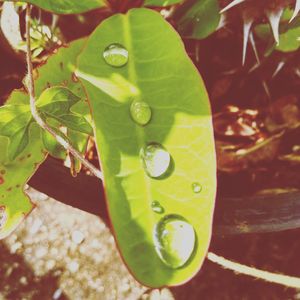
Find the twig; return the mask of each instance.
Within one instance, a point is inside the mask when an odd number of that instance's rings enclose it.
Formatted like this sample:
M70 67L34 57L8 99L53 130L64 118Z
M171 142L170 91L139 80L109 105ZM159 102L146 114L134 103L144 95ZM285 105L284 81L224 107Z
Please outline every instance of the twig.
M250 276L267 281L272 283L276 283L287 287L294 288L300 288L300 278L279 274L269 272L261 270L234 262L217 255L213 253L209 252L206 257L211 261L222 266L223 268L231 270L238 273Z
M35 105L36 100L35 99L35 88L33 76L33 67L31 57L31 45L30 36L31 16L30 18L31 7L28 3L26 11L26 42L27 50L26 57L28 73L28 89L30 100L30 107L32 115L35 120L39 126L50 133L56 140L60 144L85 166L94 175L103 181L103 176L102 172L85 159L70 143L55 132L52 128L48 126L40 116L37 109Z

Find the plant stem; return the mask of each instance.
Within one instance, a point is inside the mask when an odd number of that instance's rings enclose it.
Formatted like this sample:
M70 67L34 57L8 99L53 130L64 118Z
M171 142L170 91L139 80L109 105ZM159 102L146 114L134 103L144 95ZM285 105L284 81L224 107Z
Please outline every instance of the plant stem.
M265 280L272 283L276 283L287 287L294 288L300 288L300 278L279 274L273 273L266 271L261 270L251 267L234 262L217 255L213 253L209 252L207 255L208 260L220 265L225 269L229 269L235 272L246 275Z
M35 120L39 126L51 134L56 140L60 144L85 166L92 174L102 180L103 180L103 173L99 170L82 156L69 142L55 132L52 128L48 126L40 116L36 107L35 102L36 104L35 88L33 76L33 68L31 56L31 42L30 37L31 15L30 17L31 7L28 3L26 11L26 43L27 49L26 58L28 73L28 89L30 100L30 107L32 115Z

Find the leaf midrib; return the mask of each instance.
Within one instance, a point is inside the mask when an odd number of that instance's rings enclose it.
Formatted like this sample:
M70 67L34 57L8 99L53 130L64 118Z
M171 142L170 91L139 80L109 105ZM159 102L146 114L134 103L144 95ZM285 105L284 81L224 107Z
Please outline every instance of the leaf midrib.
M131 35L131 30L129 22L130 13L125 16L123 16L123 21L124 29L123 34L125 42L128 48L129 57L128 70L128 74L130 82L134 84L137 88L138 87L137 80L136 68L135 66L134 59L130 60L130 54L131 52L133 58L134 58ZM145 146L145 135L144 128L134 123L137 138L137 142L139 149L143 149L141 148ZM151 189L151 183L145 172L142 172L143 174L145 185L146 198L148 203L148 208L152 207L151 206L151 200L152 196ZM147 216L153 225L154 222L154 218L152 217L151 219L151 214L147 214ZM146 210L145 208L144 211Z

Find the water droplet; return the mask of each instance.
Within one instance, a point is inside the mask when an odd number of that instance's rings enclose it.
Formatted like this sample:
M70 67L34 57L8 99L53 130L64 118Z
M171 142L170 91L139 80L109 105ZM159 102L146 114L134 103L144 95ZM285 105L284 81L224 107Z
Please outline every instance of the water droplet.
M141 156L146 173L151 177L156 178L161 176L167 172L171 163L171 157L169 153L166 149L163 148L163 146L157 143L151 143L146 146L147 147L142 148L141 152Z
M115 43L110 45L104 50L103 55L103 57L107 64L114 67L121 67L127 64L128 60L128 53L127 49L120 44Z
M154 232L154 241L155 249L158 255L163 262L168 266L174 269L179 268L186 264L193 252L195 247L196 241L196 237L194 229L192 225L185 219L179 215L172 214L167 216L163 217L155 227Z
M0 207L0 231L5 224L7 219L7 215L5 209L5 207Z
M202 191L202 187L200 183L196 182L195 182L193 183L192 184L192 188L194 193L200 193Z
M165 210L164 209L158 201L153 201L151 205L152 210L156 213L160 214L164 213Z
M134 121L140 125L146 125L150 121L152 113L151 110L150 106L145 102L143 101L136 100L132 102L130 109L131 116Z

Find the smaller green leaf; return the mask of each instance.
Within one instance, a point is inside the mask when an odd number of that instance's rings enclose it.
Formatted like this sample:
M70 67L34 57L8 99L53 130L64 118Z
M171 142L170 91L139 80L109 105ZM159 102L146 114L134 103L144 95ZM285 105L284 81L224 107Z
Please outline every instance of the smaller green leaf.
M10 140L6 137L1 136L1 128L0 131L0 239L7 237L11 232L15 230L22 220L30 213L34 206L23 190L26 183L36 170L45 158L46 154L43 148L40 137L40 128L32 122L28 129L28 142L22 154L17 156L12 162L9 158L10 150Z
M85 93L79 81L73 73L75 60L82 48L85 39L83 39L72 42L69 46L58 49L57 52L48 58L47 62L34 70L36 77L35 83L36 93L39 96L47 87L55 85L67 85L72 93L78 95L71 98L74 100L69 103L41 103L47 105L41 110L49 110L49 114L46 117L48 123L51 119L51 113L56 115L56 111L60 111L56 119L56 126L50 125L54 128L58 128L60 124L64 124L76 130L81 126L84 133L91 133L91 126L88 124L91 120L90 112L86 100L80 100L86 98ZM10 159L12 160L25 149L28 139L28 133L25 128L32 120L29 105L29 98L27 93L23 90L15 90L10 96L5 107L0 107L0 128L10 121L2 134L10 138L13 142L9 144L10 150ZM57 143L55 139L48 134L44 132L42 136L45 147L54 157L65 157L66 154L61 153L62 149ZM17 133L22 127L23 129ZM14 133L17 136L13 137Z
M39 110L47 123L51 119L57 120L58 127L62 125L79 132L86 134L92 134L92 128L88 121L81 115L71 112L71 107L82 100L66 88L60 87L54 87L44 91L36 103ZM29 138L29 132L28 134L29 125L34 121L32 117L29 104L11 104L0 107L0 135L3 136L8 137L10 140L8 151L10 160L14 160L18 155L22 153L28 144ZM59 149L58 145L55 146L56 142L47 134L43 134L43 138L46 147L51 153L55 153L54 149Z
M86 0L82 1L72 0L25 0L23 1L32 4L41 8L48 11L59 14L74 14L81 13L98 8L100 8L106 6L106 1L104 0ZM14 2L16 1L14 0L10 0Z
M181 3L184 1L182 0L145 0L144 2L144 6L154 6L163 7L172 5L176 4Z
M256 26L254 30L257 37L267 42L267 47L265 51L265 56L268 56L273 50L277 50L283 52L292 52L298 50L300 47L300 39L299 41L300 33L300 18L296 18L293 22L289 23L293 11L289 9L286 9L283 14L280 25L279 45L275 44L272 32L269 24L260 24Z
M86 98L85 93L79 81L75 76L73 72L75 67L74 66L76 59L78 55L82 49L85 39L80 39L73 42L66 46L60 48L52 55L50 55L46 62L35 69L34 71L36 79L35 80L35 90L37 97L46 89L52 86L66 86L75 94L82 99ZM29 104L29 99L28 94L23 90L15 90L10 96L6 103L9 104ZM88 105L85 104L86 108L85 107L84 115L89 113ZM80 109L76 112L80 115ZM76 103L75 107L80 103ZM81 110L83 106L85 105L81 105Z
M300 27L295 27L297 28L293 28L282 34L280 34L280 44L276 46L276 50L278 50L284 52L292 52L298 50L300 47L300 39L299 41L300 35Z
M51 118L56 120L68 128L72 129L76 131L81 132L88 134L92 134L92 128L85 118L83 116L74 114L72 113L71 108L75 104L80 101L80 98L73 94L69 89L61 87L54 87L48 89L43 92L37 102L37 106L46 118Z
M0 136L4 136L9 138L11 142L8 147L9 159L13 160L25 149L28 144L29 140L29 136L28 129L32 119L30 113L30 109L28 105L8 105L0 107Z
M87 135L83 133L75 131L71 129L68 129L67 135L73 146L76 150L83 154L86 153L88 143L89 139L89 135ZM74 158L74 171L77 173L79 173L81 169L81 163L78 159Z
M56 158L60 159L65 160L67 155L65 150L56 140L51 134L44 130L42 132L42 140L46 150L48 151L50 155ZM49 118L47 120L47 124L53 128L59 128L60 124L57 120Z
M28 93L27 95L24 90L16 90L11 95L5 106L0 107L0 239L4 238L10 234L34 207L27 195L23 194L24 186L28 180L34 173L47 154L44 144L50 152L58 154L66 156L65 150L52 148L58 146L55 140L45 132L40 129L37 124L33 121L30 110ZM59 103L41 102L41 112L46 114L48 109L52 114L64 107L62 117L63 121L66 115L66 123L72 123L74 127L84 125L84 133L91 129L86 123L85 119L90 119L89 109L86 103L80 99L85 99L85 94L80 84L73 74L73 66L77 56L83 45L83 40L73 41L68 47L62 47L53 55L48 60L45 64L35 69L36 78L36 94L39 96L45 89L51 85L67 84L72 92L70 103ZM68 130L69 138L74 144L77 149L84 149L84 142L86 143L88 138L87 134L75 132L70 135ZM61 123L48 117L47 121L51 127L58 128ZM70 114L74 118L69 119ZM80 166L77 163L77 170ZM79 96L77 98L74 93Z
M43 92L37 102L37 105L48 125L60 135L63 134L58 130L62 126L66 127L67 131L65 136L75 148L81 152L85 152L88 136L92 134L93 131L91 126L84 116L71 110L78 104L85 102L78 97L66 88L60 87L55 87L47 89ZM66 152L49 133L45 132L43 134L43 141L46 148L52 156L64 159L66 158ZM80 170L81 164L75 161L76 167L76 171ZM86 103L77 106L77 108L86 107Z
M220 10L219 5L217 0L188 0L181 6L175 11L174 18L178 25L177 29L180 34L185 37L195 39L204 39L215 31L220 21Z

